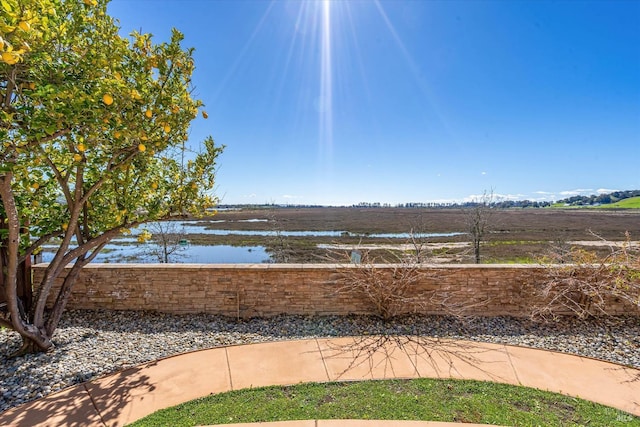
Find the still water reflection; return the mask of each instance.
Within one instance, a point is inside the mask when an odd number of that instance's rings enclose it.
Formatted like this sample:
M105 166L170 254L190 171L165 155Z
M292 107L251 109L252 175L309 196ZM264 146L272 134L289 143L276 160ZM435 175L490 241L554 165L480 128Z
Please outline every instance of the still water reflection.
M155 254L160 247L151 241L143 244L137 243L137 236L144 230L172 230L168 233L184 235L186 244L170 255L169 262L178 263L261 263L270 262L271 258L263 246L197 245L188 243L189 235L201 234L222 236L227 235L262 236L307 237L341 237L346 235L368 237L398 239L406 239L411 236L407 233L383 233L362 235L345 231L284 231L260 230L209 229L210 224L224 222L219 220L205 221L192 220L194 221L176 221L146 224L131 230L131 234L121 236L115 239L102 250L96 257L94 262L101 263L153 263L160 262ZM463 233L424 233L413 237L421 238L450 236L455 236ZM53 258L54 246L47 246L43 252L42 261L47 262ZM249 219L241 222L267 222L263 219Z

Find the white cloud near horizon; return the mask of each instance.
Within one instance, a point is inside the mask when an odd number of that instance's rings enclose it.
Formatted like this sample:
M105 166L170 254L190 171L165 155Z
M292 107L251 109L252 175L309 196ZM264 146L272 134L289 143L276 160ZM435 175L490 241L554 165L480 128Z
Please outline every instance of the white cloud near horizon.
M602 188L595 191L599 194L601 194L610 193L618 191L622 191L618 189L604 189Z
M568 196L583 195L587 193L592 193L595 191L592 189L575 189L573 190L568 190L560 191L559 194L563 196Z

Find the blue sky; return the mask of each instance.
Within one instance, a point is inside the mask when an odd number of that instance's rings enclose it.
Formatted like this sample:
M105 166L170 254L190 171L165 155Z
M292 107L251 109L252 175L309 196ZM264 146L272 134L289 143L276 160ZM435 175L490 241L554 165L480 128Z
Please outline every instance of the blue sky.
M555 200L575 194L590 194L602 191L640 189L640 1L475 1L336 0L332 1L266 0L112 0L108 12L119 20L124 34L136 29L152 33L156 41L166 40L173 26L185 34L184 47L195 47L195 95L204 101L210 119L193 121L190 143L194 148L207 134L227 147L220 159L217 194L226 203L351 204L361 202L392 203L465 200L491 190L499 197L516 199Z

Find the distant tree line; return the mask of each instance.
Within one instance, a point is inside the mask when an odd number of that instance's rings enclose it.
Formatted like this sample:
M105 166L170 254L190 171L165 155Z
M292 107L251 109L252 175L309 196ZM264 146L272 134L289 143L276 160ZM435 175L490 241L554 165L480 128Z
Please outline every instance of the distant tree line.
M539 208L548 207L554 204L562 204L570 206L584 206L614 203L623 199L640 196L640 190L627 190L623 191L616 191L606 194L583 196L574 196L554 202L550 201L514 200L494 200L490 202L491 207L500 208ZM341 207L368 208L472 208L478 205L479 201L469 201L467 202L412 202L395 204L375 202L362 202L348 206ZM329 207L331 206L312 204L283 204L267 203L265 204L218 205L217 210L245 208L316 208Z

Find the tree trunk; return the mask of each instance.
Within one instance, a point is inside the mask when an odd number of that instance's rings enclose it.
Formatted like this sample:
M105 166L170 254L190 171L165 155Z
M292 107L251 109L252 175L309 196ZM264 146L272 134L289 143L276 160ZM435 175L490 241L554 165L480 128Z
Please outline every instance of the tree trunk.
M23 354L27 351L32 350L36 347L40 351L45 351L53 347L53 344L42 328L29 322L29 318L24 312L24 307L18 296L17 287L18 283L20 224L17 208L13 193L11 188L12 174L8 172L0 176L0 196L6 216L8 231L6 240L2 243L6 251L2 272L4 292L12 329L19 333L23 339L23 347L15 354Z
M50 339L42 340L39 341L33 340L23 335L21 337L23 342L20 348L13 353L9 355L9 358L19 357L28 354L34 354L46 352L53 350L54 346Z
M86 259L84 254L78 258L64 280L52 309L52 310L46 323L46 328L45 328L47 335L52 336L59 323L68 301L71 294L71 291L81 270L93 257Z
M16 274L16 290L17 296L21 304L24 312L28 312L31 306L32 300L31 260L31 257L26 257L23 262L19 262ZM0 306L6 305L8 299L5 290L5 285L8 281L6 266L8 269L8 244L1 238L0 245ZM6 229L5 217L0 213L0 229Z

